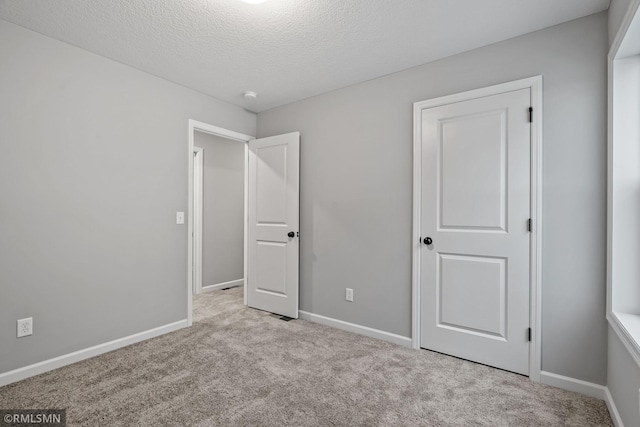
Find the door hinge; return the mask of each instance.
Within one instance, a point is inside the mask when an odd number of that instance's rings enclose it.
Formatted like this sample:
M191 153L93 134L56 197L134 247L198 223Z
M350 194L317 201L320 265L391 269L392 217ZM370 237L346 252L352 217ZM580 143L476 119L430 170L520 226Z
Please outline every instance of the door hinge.
M530 328L528 328L528 341L531 342L532 336L532 329Z
M531 232L532 230L532 219L530 219L532 218L528 219L528 231Z
M529 122L532 123L533 119L533 108L531 107L530 106L528 110L529 114Z

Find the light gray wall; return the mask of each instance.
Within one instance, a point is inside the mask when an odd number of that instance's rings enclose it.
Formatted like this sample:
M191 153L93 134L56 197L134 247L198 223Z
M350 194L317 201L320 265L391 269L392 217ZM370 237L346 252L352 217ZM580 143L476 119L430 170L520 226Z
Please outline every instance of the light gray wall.
M194 144L204 149L203 198L203 286L213 285L244 278L244 178L245 144L205 133L196 132Z
M187 211L188 118L194 119L248 134L254 134L256 115L131 68L0 20L0 219L0 373L187 318L187 225L175 225L176 211ZM16 340L16 319L34 317L34 335Z
M640 369L614 331L609 328L608 356L608 372L607 385L614 401L619 414L625 427L640 427L640 409L639 405L640 387Z
M609 47L612 44L618 31L630 4L632 0L611 0L608 12L609 15L608 20L608 27Z
M410 336L411 300L412 197L412 105L418 101L541 74L544 78L543 235L543 293L542 370L601 384L605 384L607 326L605 321L606 181L606 87L607 13L595 15L271 110L258 114L258 137L301 131L301 306L303 310L405 336ZM354 303L344 302L344 287L354 288Z

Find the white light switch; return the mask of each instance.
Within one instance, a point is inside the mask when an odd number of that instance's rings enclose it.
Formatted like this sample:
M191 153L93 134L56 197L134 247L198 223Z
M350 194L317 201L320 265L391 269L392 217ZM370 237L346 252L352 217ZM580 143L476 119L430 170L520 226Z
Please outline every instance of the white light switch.
M353 302L353 289L349 288L346 288L346 301Z
M184 224L184 212L177 212L176 215L176 224Z

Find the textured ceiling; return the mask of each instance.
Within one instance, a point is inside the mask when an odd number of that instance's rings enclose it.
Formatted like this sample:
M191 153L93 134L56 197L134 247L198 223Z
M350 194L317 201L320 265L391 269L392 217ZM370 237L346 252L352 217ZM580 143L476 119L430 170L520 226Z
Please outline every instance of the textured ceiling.
M608 9L609 0L271 0L254 6L237 0L0 0L0 18L256 112L370 79ZM242 95L247 89L258 93L258 100L246 101Z

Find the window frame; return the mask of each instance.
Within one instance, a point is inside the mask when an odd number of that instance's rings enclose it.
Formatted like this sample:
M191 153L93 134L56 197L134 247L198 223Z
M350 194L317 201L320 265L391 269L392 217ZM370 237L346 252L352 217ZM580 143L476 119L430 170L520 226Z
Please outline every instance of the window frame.
M625 171L617 167L621 157L615 149L624 151L626 146L637 144L640 151L640 141L632 132L631 136L626 132L624 127L630 113L621 107L629 102L630 94L617 91L617 85L624 84L625 67L640 67L640 0L632 0L608 54L608 183L607 206L607 304L606 317L611 328L627 349L635 361L640 367L640 298L621 308L621 299L617 293L626 294L640 294L640 272L630 272L615 261L621 256L630 256L625 253L617 255L614 249L620 249L620 243L636 234L626 232L624 218L620 219L617 195L622 186ZM631 101L635 110L640 111L640 90ZM640 184L640 170L635 172L633 184ZM637 56L637 60L625 61ZM637 257L640 253L631 254ZM624 229L619 232L618 227Z

